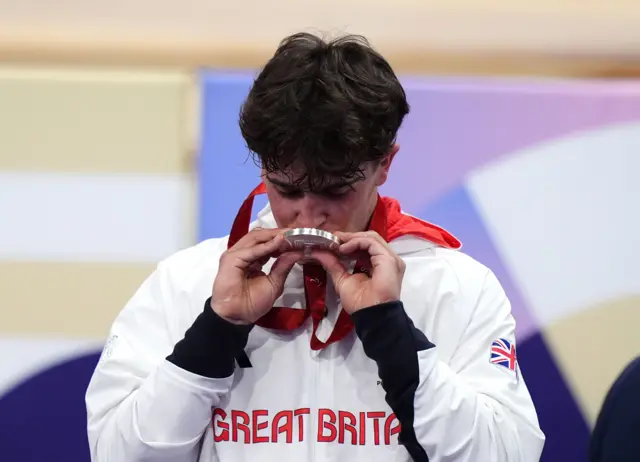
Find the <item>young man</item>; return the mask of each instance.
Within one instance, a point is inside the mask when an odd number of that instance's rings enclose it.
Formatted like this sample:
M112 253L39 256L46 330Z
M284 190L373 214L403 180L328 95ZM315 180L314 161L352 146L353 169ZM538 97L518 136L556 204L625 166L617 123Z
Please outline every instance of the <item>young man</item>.
M262 181L241 207L228 237L208 240L170 257L147 279L118 316L87 393L88 432L93 462L389 461L538 462L544 440L528 390L519 371L515 351L514 324L508 299L491 271L457 250L461 244L444 230L402 213L396 200L378 196L399 147L395 144L398 129L409 110L404 91L388 63L361 38L350 36L327 42L306 33L286 38L256 80L241 111L240 124L246 142L262 168ZM286 251L282 233L296 227L319 228L336 234L342 242L337 253ZM253 196L266 192L269 204L250 225Z

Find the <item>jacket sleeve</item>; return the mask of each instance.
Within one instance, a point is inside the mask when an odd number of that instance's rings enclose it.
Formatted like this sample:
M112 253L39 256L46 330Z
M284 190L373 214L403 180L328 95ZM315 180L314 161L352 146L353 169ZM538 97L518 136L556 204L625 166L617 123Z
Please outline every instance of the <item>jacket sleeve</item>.
M611 386L606 395L595 422L590 440L589 455L589 462L605 462L609 461L622 462L640 461L640 438L638 438L638 430L640 426L640 400L637 395L640 388L640 357L636 357L620 374Z
M179 342L172 344L167 326L166 309L180 310L175 304L170 283L163 269L161 266L146 280L117 317L111 328L110 335L91 380L85 398L88 417L88 437L92 462L122 462L155 461L197 462L200 442L212 416L212 409L231 386L234 367L234 351L244 348L250 328L230 324L215 315L206 302L203 310Z
M536 413L528 391L516 363L505 362L506 366L491 363L490 359L492 343L500 338L515 346L515 326L509 301L495 276L489 272L474 308L470 322L451 360L446 363L439 359L437 349L413 323L406 313L401 302L393 302L364 309L353 314L356 331L368 356L376 362L388 403L401 423L399 439L416 462L452 462L475 461L508 462L536 462L540 459L545 437L539 427ZM469 303L462 297L447 297L437 301L439 310L457 310L456 303Z

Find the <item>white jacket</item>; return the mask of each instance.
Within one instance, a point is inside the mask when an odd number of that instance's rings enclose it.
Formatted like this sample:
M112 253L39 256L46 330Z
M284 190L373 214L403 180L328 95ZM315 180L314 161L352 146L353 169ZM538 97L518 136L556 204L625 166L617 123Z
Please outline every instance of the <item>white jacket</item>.
M356 327L342 340L316 352L310 348L311 321L291 333L256 327L239 335L240 343L232 346L233 328L204 306L210 294L220 255L226 250L227 238L210 239L176 254L161 262L118 315L86 395L89 443L93 462L241 462L328 461L537 462L545 442L530 395L515 360L492 352L492 345L508 349L514 342L515 325L508 300L493 272L463 253L410 235L391 241L391 246L407 263L400 304L367 308L355 322ZM305 309L300 267L295 266L287 280L284 293L276 305ZM328 315L321 321L317 335L322 341L329 336L341 308L330 286L327 295ZM175 364L237 364L221 377L197 374ZM267 205L252 226L275 227L275 223ZM194 338L197 324L211 331L200 330L199 345ZM240 348L247 354L235 363L233 359ZM400 427L405 443L399 444Z

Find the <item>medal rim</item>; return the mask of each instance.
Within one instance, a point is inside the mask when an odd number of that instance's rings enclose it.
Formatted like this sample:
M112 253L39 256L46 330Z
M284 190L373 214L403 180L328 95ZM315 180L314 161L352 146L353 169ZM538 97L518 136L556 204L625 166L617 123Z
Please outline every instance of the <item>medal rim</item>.
M295 228L284 232L283 237L292 244L296 237L311 239L318 239L326 246L333 248L340 245L340 241L338 237L327 231L315 228Z

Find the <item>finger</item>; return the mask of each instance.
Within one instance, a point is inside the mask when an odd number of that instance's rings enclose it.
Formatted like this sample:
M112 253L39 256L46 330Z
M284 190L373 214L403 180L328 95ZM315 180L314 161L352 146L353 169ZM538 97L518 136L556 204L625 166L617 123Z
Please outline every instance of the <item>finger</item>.
M336 255L330 252L319 250L314 250L310 256L321 265L327 272L331 278L335 288L339 288L344 278L349 276L347 269Z
M251 264L253 265L251 266L258 266L261 268L272 258L277 258L281 253L278 248L276 250L264 256L259 258Z
M352 256L364 252L371 257L382 255L391 255L392 253L389 247L385 245L376 239L368 236L362 236L358 237L354 237L340 246L339 249L340 254L347 256Z
M237 250L255 246L269 241L279 235L284 234L287 229L274 228L270 229L255 228L240 239L230 250Z
M395 254L388 242L383 239L381 235L374 231L370 230L365 232L349 233L336 233L341 240L342 244L356 240L366 239L375 241L391 255ZM352 258L363 258L366 256L372 256L367 250L363 249L361 245L352 244L353 247L347 246L342 255ZM380 247L376 248L380 250Z
M279 295L283 289L285 281L293 266L304 257L302 252L287 252L278 257L272 266L269 275L269 279Z
M262 261L255 261L257 262L253 262L247 269L248 273L249 272L257 273L262 272L262 269L265 263L262 263Z
M357 250L348 254L340 252L340 257L348 261L359 260L369 260L371 257L367 251Z
M370 230L362 232L336 232L335 235L339 238L342 243L345 243L355 238L366 237L374 239L382 243L387 243L378 232Z
M233 251L229 251L224 257L233 261L233 265L239 268L245 269L255 264L261 267L273 256L280 255L283 238L282 236L277 236L266 242L258 244L251 247L239 249Z
M254 269L261 270L264 265L272 258L277 258L281 255L286 252L295 252L295 250L292 250L288 245L285 240L282 240L283 245L279 246L276 250L271 253L260 258L252 263L250 269Z

